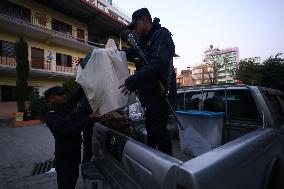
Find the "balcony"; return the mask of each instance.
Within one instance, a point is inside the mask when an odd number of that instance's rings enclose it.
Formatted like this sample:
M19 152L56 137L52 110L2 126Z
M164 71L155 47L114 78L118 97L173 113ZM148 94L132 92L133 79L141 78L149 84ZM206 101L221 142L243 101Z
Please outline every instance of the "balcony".
M38 64L30 65L30 71L31 75L36 75L43 76L47 75L48 76L60 75L63 76L72 77L75 69L73 66L64 66L56 65L56 63L55 62L51 62L47 60L42 60L44 61L40 63L42 64ZM4 57L0 56L0 73L2 69L6 73L16 73L16 58L14 57Z
M74 67L64 66L62 66L56 65L56 72L70 73L74 73L75 69Z
M16 67L16 62L15 57L4 57L0 56L0 66L8 67L12 67L12 68Z
M5 30L12 33L19 35L23 34L34 39L40 40L46 43L50 43L57 44L67 47L83 51L88 51L92 49L96 46L102 46L102 44L95 43L87 40L88 36L86 35L79 37L76 35L78 31L76 30L72 30L69 32L57 31L52 29L52 21L48 19L41 15L33 15L32 13L28 19L19 18L8 12L4 12L0 10L0 21L1 29Z

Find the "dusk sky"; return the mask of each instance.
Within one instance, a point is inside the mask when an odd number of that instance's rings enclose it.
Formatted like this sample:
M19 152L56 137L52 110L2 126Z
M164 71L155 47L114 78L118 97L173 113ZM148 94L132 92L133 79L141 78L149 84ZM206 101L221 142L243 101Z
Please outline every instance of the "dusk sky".
M179 70L184 69L189 66L193 66L202 61L204 50L208 48L210 44L221 49L232 47L238 47L240 52L240 58L255 57L260 56L262 61L270 56L284 51L284 0L177 0L173 1L151 0L113 0L113 3L120 7L130 15L136 10L143 7L147 7L153 17L160 17L162 26L166 27L172 32L174 41L176 46L176 53L182 57L177 59L174 64Z

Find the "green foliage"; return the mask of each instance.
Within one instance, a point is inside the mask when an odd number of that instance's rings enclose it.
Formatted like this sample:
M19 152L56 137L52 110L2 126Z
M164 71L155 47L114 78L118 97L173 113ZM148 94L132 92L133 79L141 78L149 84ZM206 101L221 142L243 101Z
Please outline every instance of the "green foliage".
M18 111L20 112L24 112L25 106L25 100L27 100L28 94L28 86L29 70L28 51L28 46L26 42L23 38L24 37L20 37L19 41L16 42L15 46L16 64L17 62L16 68L17 72L16 89L17 101Z
M283 91L284 91L284 59L282 58L281 57L282 54L278 53L275 57L269 57L266 61L265 59L264 64L262 72L263 77L262 78L262 85L267 87L279 89Z
M66 94L68 98L72 96L78 88L79 86L79 85L75 80L75 78L70 79L66 80L63 82L63 88L67 89L66 90Z
M251 61L241 61L239 64L239 68L236 73L236 75L237 79L242 81L246 84L251 85L261 85L262 77L262 65L257 64Z
M257 85L272 88L279 89L283 91L284 91L284 59L280 56L283 55L279 53L275 56L270 57L261 64L255 64L254 62L248 61L244 61L240 62L240 64L239 68L236 73L237 77L237 79L242 81L246 84L251 85Z
M183 88L183 87L182 83L177 83L177 89Z
M48 104L45 98L39 94L39 89L36 88L35 87L29 97L31 113L33 116L34 117L41 119L44 119L48 112Z

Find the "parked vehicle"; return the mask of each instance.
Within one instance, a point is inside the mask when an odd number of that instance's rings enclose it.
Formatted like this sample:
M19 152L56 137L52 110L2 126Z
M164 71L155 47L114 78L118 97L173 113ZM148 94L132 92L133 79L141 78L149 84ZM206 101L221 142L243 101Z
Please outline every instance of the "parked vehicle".
M146 132L141 123L136 129L136 137L132 139L122 135L99 124L94 127L93 142L94 160L82 166L82 171L86 187L88 188L135 189L133 188L148 189L210 189L280 189L284 187L284 93L278 90L271 89L254 86L238 85L220 85L222 86L199 87L185 89L178 91L178 101L177 106L178 110L193 110L219 112L225 113L222 135L222 145L197 157L188 156L181 151L179 145L178 130L173 118L169 122L168 127L171 133L173 145L173 156L167 155L145 145Z

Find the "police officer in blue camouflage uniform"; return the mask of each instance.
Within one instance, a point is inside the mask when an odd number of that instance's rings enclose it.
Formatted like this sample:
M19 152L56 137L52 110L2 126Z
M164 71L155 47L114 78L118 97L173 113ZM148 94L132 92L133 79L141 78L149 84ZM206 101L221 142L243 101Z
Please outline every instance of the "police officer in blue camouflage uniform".
M121 92L126 94L129 92L139 91L139 98L142 105L146 108L145 123L147 134L148 145L170 155L172 154L172 147L171 140L167 126L167 122L170 111L167 103L159 90L158 83L160 81L165 89L169 92L168 98L174 108L177 89L176 88L176 77L173 65L173 59L175 52L175 46L170 31L163 27L161 27L159 18L154 18L153 21L147 8L141 8L133 13L132 18L132 22L128 25L128 29L139 36L139 41L140 47L144 53L149 64L141 64L141 62L136 62L136 68L137 70L135 74L127 78L124 85L120 86ZM131 49L126 49L125 51L129 61L133 61L138 55Z

